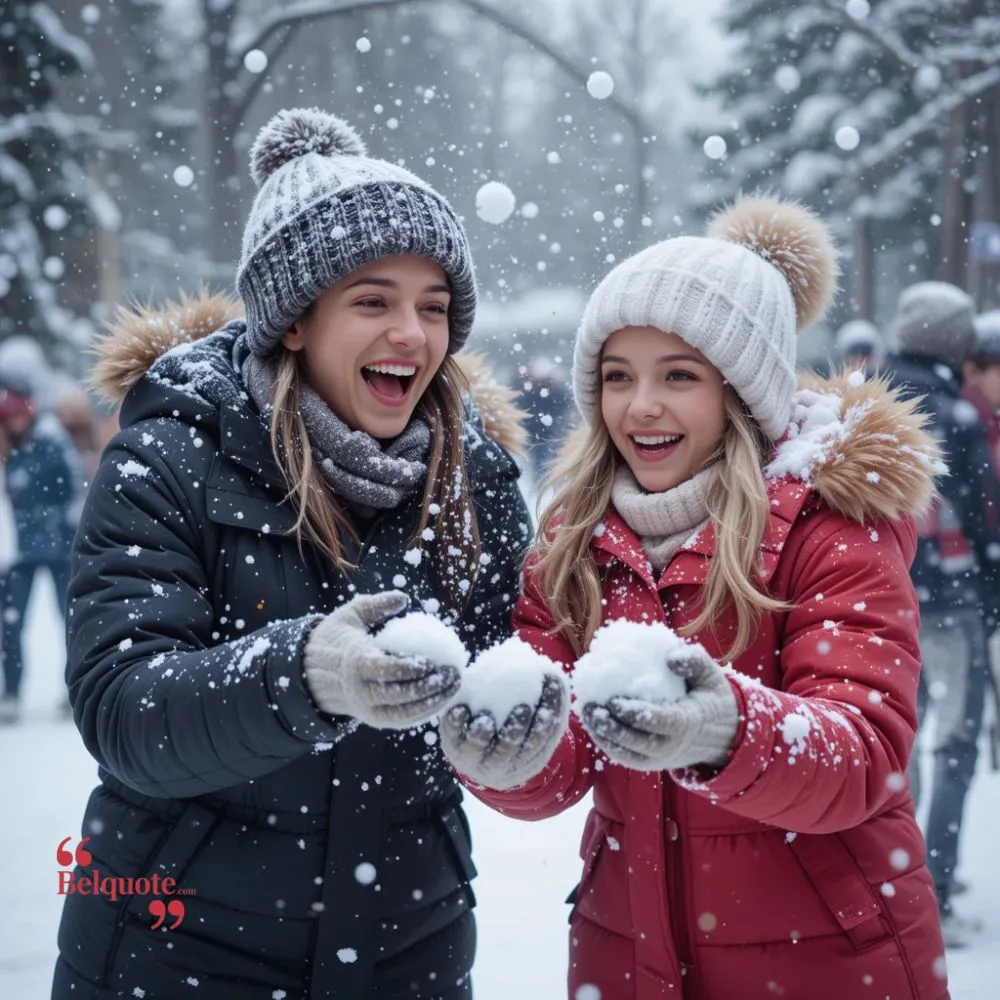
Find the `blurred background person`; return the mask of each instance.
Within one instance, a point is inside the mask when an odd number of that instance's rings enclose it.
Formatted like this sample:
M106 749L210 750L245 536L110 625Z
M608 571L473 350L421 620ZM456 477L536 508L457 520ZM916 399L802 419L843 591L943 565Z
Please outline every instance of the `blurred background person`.
M79 457L67 433L52 413L38 413L29 382L6 373L0 376L0 421L3 425L6 444L4 486L14 519L13 560L4 576L0 600L2 639L3 693L0 697L0 723L14 723L20 718L20 692L24 670L22 640L25 615L39 569L51 573L60 610L65 621L70 549L75 528L73 511L78 511L82 485Z
M863 370L879 368L884 359L885 347L883 338L875 324L868 319L853 319L842 325L835 336L835 346L837 357L837 363L851 370Z
M963 363L963 397L974 406L985 429L997 472L1000 476L1000 309L983 313L975 318L976 343L971 356Z
M975 347L974 302L963 290L947 282L932 281L916 283L901 292L892 326L899 352L887 359L892 381L908 396L923 396L922 408L931 416L930 432L942 442L950 474L939 479L940 501L919 526L918 550L910 572L921 604L920 642L923 661L920 707L921 727L933 718L933 773L926 830L928 865L935 882L946 944L950 947L968 946L980 926L954 913L952 898L958 885L955 880L967 794L975 773L989 675L987 637L995 622L1000 598L1000 486L989 453L985 430L974 407L961 396L960 373ZM914 752L909 770L915 801L920 797L919 754Z
M519 405L528 411L529 449L533 479L536 486L540 484L555 454L556 448L568 432L575 418L575 411L571 392L565 372L556 362L546 355L538 355L530 361Z
M72 382L68 382L57 392L55 413L60 423L69 436L78 454L84 483L89 485L97 468L103 443L100 439L98 420L94 405L88 392L80 386Z
M10 448L10 439L2 415L2 410L6 403L6 394L0 389L0 594L2 594L7 575L16 558L15 535L13 516L5 486L6 461ZM2 657L2 636L0 636L0 657Z
M976 341L972 356L963 363L963 398L975 407L986 433L996 472L1000 478L1000 309L979 314L975 319ZM990 733L993 770L1000 768L1000 628L995 621L989 644L990 685L993 709L992 729Z

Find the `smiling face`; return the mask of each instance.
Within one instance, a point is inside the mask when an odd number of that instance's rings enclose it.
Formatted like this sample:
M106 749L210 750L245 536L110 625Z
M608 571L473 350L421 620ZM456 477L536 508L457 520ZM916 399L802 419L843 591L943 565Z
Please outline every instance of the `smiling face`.
M305 353L307 383L352 430L361 430L380 440L398 436L408 424L415 408L446 355L449 341L448 309L451 297L444 270L436 263L410 254L384 258L364 265L326 290L282 338L285 348Z
M601 413L613 442L641 487L650 492L664 492L693 477L717 448L725 432L725 384L720 372L677 335L648 327L627 327L613 333L604 344L601 357Z

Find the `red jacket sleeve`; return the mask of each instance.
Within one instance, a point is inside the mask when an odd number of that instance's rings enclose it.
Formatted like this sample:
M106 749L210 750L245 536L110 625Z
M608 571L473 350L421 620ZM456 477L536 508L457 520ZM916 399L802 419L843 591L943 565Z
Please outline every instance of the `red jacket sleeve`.
M905 773L916 730L916 702L919 674L918 605L908 572L916 538L912 520L864 526L828 512L801 523L806 536L797 547L789 537L785 554L793 559L786 598L792 605L779 632L782 679L780 690L771 689L736 671L729 675L740 705L742 722L731 760L716 776L703 781L695 771L673 772L673 777L684 787L744 817L802 833L826 833L852 828L875 814L905 786Z
M525 820L539 820L553 816L575 805L592 788L595 763L593 744L575 715L571 713L569 726L545 770L525 784L505 791L487 789L463 779L463 783L477 798L507 816ZM575 660L571 647L562 637L550 633L552 620L549 610L538 589L529 567L525 574L524 591L514 610L513 621L517 634L541 653L560 664L569 673Z

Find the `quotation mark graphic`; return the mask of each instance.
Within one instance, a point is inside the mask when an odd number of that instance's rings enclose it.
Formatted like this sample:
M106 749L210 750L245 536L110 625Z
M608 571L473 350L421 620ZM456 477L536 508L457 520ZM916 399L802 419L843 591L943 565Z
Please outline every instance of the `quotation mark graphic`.
M172 898L166 905L162 899L151 899L148 905L149 911L156 919L149 929L158 929L165 921L167 914L177 919L166 929L174 930L182 923L185 913L184 903L180 899Z
M68 836L58 844L57 851L57 862L60 867L68 867L74 863L81 867L88 867L93 860L90 852L86 850L84 846L91 838L87 837L80 841L74 853L67 850L66 846L73 838Z

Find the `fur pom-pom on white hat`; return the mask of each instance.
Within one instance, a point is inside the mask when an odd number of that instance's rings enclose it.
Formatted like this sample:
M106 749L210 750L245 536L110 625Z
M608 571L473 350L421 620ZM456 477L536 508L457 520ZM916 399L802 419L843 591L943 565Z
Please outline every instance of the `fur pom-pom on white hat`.
M654 245L617 265L598 285L587 304L576 339L573 366L573 388L577 404L585 419L590 419L600 403L598 369L603 344L617 329L648 326L676 334L705 355L745 402L765 433L774 441L782 436L788 424L795 384L796 333L823 316L837 290L837 253L827 227L815 214L799 204L764 196L742 197L711 220L706 237L679 236Z
M770 197L755 196L741 198L712 218L706 236L742 245L778 268L789 285L795 306L797 330L801 331L825 315L835 295L839 270L836 251L826 225L810 210L795 202L786 202Z

